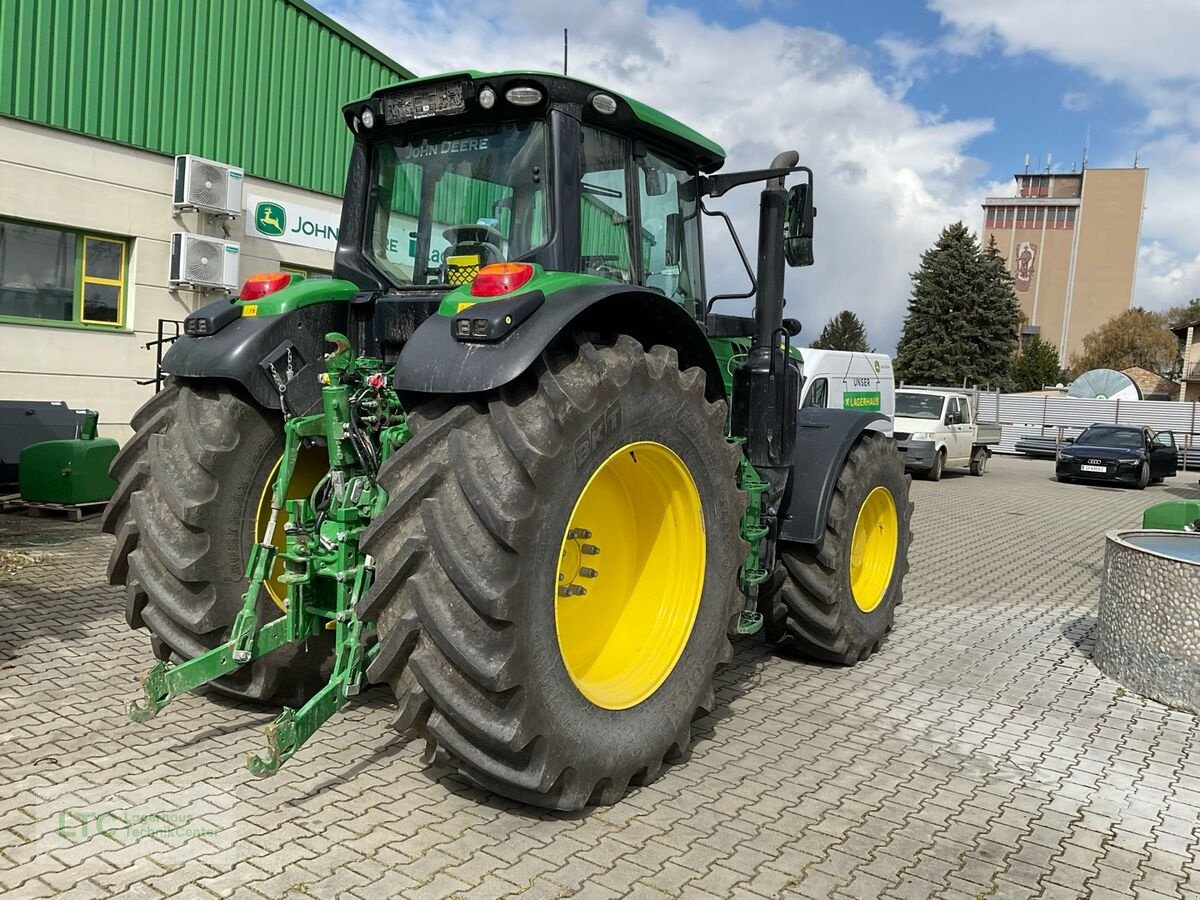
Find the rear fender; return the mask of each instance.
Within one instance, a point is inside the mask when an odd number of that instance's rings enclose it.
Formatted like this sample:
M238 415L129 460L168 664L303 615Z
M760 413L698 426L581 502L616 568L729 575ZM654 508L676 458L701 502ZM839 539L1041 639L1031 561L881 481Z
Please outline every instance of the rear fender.
M563 334L628 334L648 348L656 344L670 345L677 351L681 368L700 367L706 374L706 394L711 401L726 398L719 366L702 328L682 307L664 296L633 286L617 284L582 284L549 293L539 308L497 343L458 341L451 333L453 317L434 315L421 324L402 351L396 367L395 388L403 392L447 394L478 393L501 387L521 376L550 344Z
M325 334L331 331L346 332L348 304L340 300L305 306L279 315L239 318L211 336L182 336L173 343L163 359L162 371L177 378L224 380L239 383L263 408L281 409L279 384L283 384L288 413L299 415L309 412L320 403L320 386L316 375L324 370Z
M834 409L804 408L799 411L794 461L779 513L779 536L781 540L820 546L823 540L830 506L839 475L851 450L866 431L880 431L880 423L886 425L888 419L880 413L871 411L858 412Z

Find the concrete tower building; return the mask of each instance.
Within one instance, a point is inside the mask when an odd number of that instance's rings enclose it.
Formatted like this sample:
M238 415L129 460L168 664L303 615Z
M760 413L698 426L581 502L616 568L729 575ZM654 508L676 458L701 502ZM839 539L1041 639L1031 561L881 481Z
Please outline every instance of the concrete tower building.
M1017 196L988 198L984 201L984 245L993 236L1015 279L1017 296L1027 320L1022 335L1037 335L1058 347L1062 362L1081 350L1083 336L1131 306L1148 169L1134 168L1124 169L1086 168L1082 173L1024 173L1015 175Z

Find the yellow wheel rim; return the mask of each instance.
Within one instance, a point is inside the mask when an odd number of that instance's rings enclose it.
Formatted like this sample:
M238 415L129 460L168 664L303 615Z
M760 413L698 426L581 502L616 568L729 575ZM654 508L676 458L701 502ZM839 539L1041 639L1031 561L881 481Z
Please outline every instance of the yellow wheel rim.
M285 499L299 499L309 497L319 480L328 470L328 458L325 449L301 447L287 494ZM261 489L253 529L253 540L262 541L270 516L271 495L277 473L282 462L282 455L270 470ZM286 587L278 580L283 571L283 561L276 558L270 578L264 586L271 599L281 610L285 609ZM270 543L281 551L285 548L285 525L289 519L286 511L280 511Z
M659 443L643 441L626 445L606 459L592 475L575 504L561 544L555 592L555 622L560 653L574 685L594 706L616 710L632 708L652 695L670 675L685 648L696 619L704 581L706 542L700 497L688 468L672 450Z
M878 486L869 493L859 510L852 539L850 559L850 583L855 603L862 612L871 612L881 603L890 584L897 554L899 529L895 500L887 488Z

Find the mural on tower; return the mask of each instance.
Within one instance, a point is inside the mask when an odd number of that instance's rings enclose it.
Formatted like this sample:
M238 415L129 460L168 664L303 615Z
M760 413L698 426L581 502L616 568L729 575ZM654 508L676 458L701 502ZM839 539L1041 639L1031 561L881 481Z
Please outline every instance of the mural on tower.
M1015 289L1019 292L1025 292L1029 290L1034 275L1037 252L1037 243L1026 241L1019 244L1016 252L1014 276L1015 280Z

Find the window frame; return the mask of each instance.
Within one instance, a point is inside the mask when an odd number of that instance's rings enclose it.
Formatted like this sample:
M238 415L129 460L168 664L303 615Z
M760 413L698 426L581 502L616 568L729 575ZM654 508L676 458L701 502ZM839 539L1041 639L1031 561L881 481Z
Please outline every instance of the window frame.
M81 229L48 222L0 216L0 222L51 230L74 236L76 244L73 283L72 320L53 319L0 313L0 325L29 325L51 328L86 330L98 330L130 334L133 330L127 320L130 264L134 238L91 229ZM86 243L88 239L120 244L122 248L120 259L120 281L92 276L85 278L85 265ZM85 282L118 286L118 321L114 322L84 319L83 294Z

